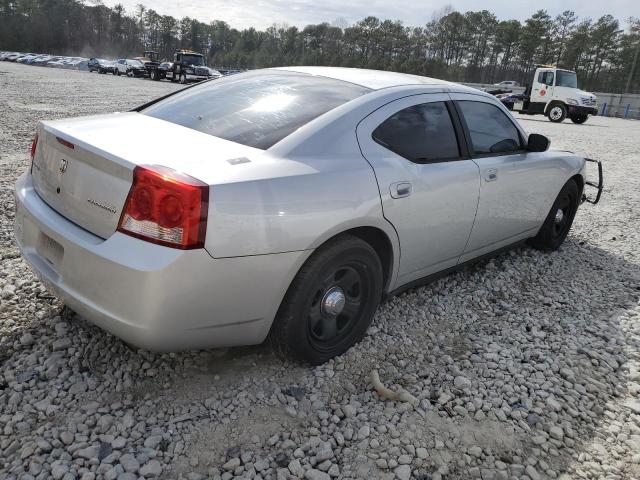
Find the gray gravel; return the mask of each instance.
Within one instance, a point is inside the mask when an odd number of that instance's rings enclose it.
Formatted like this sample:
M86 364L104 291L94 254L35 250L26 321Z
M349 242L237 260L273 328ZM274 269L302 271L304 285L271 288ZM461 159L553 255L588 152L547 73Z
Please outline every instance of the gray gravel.
M0 479L45 479L230 478L331 480L335 478L392 479L526 479L557 478L628 479L640 477L640 214L637 208L640 185L640 122L595 117L580 127L569 122L557 126L540 117L518 117L528 131L550 135L554 147L578 151L605 161L607 188L598 208L582 207L567 242L557 253L545 254L522 248L393 299L382 306L366 339L342 357L314 369L280 362L266 346L162 355L132 350L117 339L88 324L49 295L20 258L12 240L13 182L27 167L31 133L37 119L125 110L178 87L167 83L0 63L0 451ZM402 388L419 399L419 406L382 400L367 382L371 368L377 368L383 383L392 388Z

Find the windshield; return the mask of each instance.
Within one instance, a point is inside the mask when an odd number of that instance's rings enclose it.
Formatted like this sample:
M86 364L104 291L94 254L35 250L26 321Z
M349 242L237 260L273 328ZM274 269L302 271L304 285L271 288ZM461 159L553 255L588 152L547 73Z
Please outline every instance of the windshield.
M262 70L226 77L191 88L163 100L145 109L142 113L228 140L256 148L267 149L313 119L341 105L370 91L365 87L325 77L275 70Z
M129 60L128 63L133 66L141 66L143 65L142 62L141 62L137 60Z
M556 86L559 86L573 88L577 88L577 80L576 73L567 71L557 70Z
M204 60L203 56L199 55L187 55L183 54L182 57L182 62L188 65L193 65L200 66L204 65Z

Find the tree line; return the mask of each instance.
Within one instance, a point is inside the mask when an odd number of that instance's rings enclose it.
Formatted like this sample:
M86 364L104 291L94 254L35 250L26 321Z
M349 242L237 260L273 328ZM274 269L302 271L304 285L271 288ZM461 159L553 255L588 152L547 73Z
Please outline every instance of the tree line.
M503 80L515 80L526 84L535 64L554 64L577 71L581 88L594 91L640 92L640 19L630 17L626 30L612 15L604 15L596 20L578 17L572 10L552 17L544 10L538 10L523 22L516 20L500 20L488 10L460 12L448 7L436 13L425 26L410 27L397 20L382 20L371 15L349 26L344 20L299 27L276 24L262 31L254 28L236 29L220 19L205 23L191 17L177 18L161 14L141 4L130 13L119 4L111 8L96 0L89 4L76 0L0 0L0 50L30 51L71 55L125 57L141 55L143 50L156 50L164 58L170 58L176 48L189 48L205 54L210 66L233 68L255 68L288 65L326 65L391 70L457 81L492 83Z

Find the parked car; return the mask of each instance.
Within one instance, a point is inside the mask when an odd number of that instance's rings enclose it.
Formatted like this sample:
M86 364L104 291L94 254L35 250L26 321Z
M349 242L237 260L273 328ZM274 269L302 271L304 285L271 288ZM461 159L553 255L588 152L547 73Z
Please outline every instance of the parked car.
M54 57L54 58L46 63L47 68L48 67L59 68L64 68L66 60L64 57Z
M528 97L523 93L518 93L516 94L510 93L507 94L497 95L497 97L509 110L513 110L513 106L516 101L521 101Z
M146 75L146 71L143 64L139 60L127 59L118 59L114 64L114 75L120 75L124 74L130 76L141 77Z
M42 55L33 60L32 65L39 66L43 66L47 64L47 62L51 61L54 57L50 55Z
M88 60L88 69L90 73L95 72L103 74L113 72L113 62L103 59L93 57Z
M496 83L493 85L504 87L515 87L519 86L519 83L515 81L501 81L503 82Z
M279 352L317 365L345 351L364 336L382 296L393 294L524 240L540 250L555 250L565 241L587 184L585 158L565 151L548 151L549 139L539 134L528 135L497 98L450 82L399 73L328 67L293 67L252 71L186 88L125 113L39 122L32 146L32 167L16 181L15 239L26 261L63 301L90 321L136 346L163 351L261 343L267 336ZM163 142L139 141L152 135Z

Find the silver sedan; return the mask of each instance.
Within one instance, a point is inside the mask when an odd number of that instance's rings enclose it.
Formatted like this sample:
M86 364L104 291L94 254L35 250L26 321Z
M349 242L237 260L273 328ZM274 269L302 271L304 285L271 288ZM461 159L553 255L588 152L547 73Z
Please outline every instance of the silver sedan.
M570 153L549 151L546 137L526 133L498 100L480 91L444 81L398 73L323 67L297 67L253 71L190 87L127 112L38 123L31 151L32 165L17 181L15 237L24 257L41 279L68 305L93 323L139 347L161 351L255 344L269 338L280 353L315 364L340 354L363 337L382 298L525 240L537 249L554 250L564 241L583 196L586 179L585 159Z

